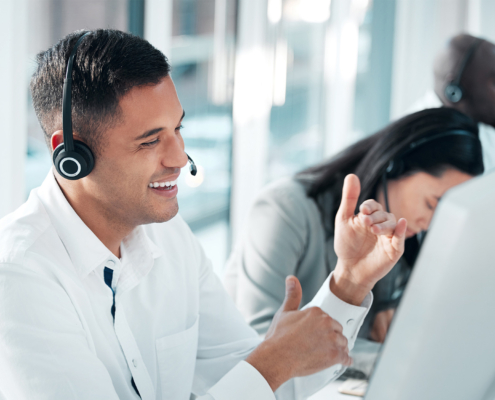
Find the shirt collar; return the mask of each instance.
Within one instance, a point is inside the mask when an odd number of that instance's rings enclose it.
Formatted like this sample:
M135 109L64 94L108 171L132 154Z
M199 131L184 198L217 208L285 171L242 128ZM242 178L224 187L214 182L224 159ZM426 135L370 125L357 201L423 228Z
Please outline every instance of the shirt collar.
M51 170L38 191L37 194L68 253L71 260L80 276L85 277L101 264L110 259L117 260L116 256L112 253L84 223L71 206L65 197ZM158 258L163 254L161 249L148 237L142 226L138 226L124 240L122 244L128 254L131 264L138 263L144 254L148 254L152 260Z

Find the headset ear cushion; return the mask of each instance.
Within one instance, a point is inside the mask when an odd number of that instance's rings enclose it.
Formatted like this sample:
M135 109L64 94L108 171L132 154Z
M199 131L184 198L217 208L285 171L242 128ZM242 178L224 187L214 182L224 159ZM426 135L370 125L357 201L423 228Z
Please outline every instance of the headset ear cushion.
M78 140L74 140L74 144L75 152L81 155L84 159L86 163L87 167L85 173L81 178L87 176L91 172L94 167L95 159L93 153L89 147L89 146L82 142Z
M63 143L58 146L54 151L53 156L53 163L58 173L64 178L70 180L75 180L80 179L88 175L92 170L94 166L94 157L92 151L87 145L80 141L74 140L74 151L70 152L66 152ZM65 170L72 164L73 171Z
M461 100L463 96L463 92L460 86L454 83L450 83L445 89L445 95L447 99L448 100L452 103L457 103Z
M397 178L402 174L404 167L403 161L401 160L391 160L388 165L386 169L386 177L389 179L393 179Z

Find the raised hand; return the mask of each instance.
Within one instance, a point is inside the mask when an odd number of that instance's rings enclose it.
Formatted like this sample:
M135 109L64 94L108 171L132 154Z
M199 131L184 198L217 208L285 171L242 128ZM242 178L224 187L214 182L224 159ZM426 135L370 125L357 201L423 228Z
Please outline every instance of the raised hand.
M294 377L310 375L337 364L348 366L352 364L352 360L348 354L348 344L341 325L318 307L311 307L299 312L298 310L302 297L302 290L299 282L295 276L289 276L286 281L286 296L283 304L276 314L264 341L258 347L246 360L258 370L265 378L274 391L284 382Z
M335 224L335 236L334 243L338 261L333 278L330 283L332 292L343 300L352 304L360 305L371 288L392 269L404 252L404 245L407 223L404 218L397 222L393 214L385 212L380 204L374 200L366 200L359 208L359 215L354 215L360 193L360 183L358 177L354 175L348 175L344 182L341 205L337 214Z

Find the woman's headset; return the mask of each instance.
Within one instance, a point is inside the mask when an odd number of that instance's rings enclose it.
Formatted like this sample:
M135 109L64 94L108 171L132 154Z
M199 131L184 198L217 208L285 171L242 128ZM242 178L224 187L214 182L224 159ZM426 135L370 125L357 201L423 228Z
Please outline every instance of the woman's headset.
M66 76L64 80L63 93L62 115L63 121L63 142L56 147L53 153L53 163L58 173L64 178L70 180L77 180L86 177L93 169L95 160L94 155L89 146L82 142L73 138L72 121L72 71L77 48L85 37L92 32L86 32L78 39L71 52L67 65ZM190 163L190 171L193 176L197 174L197 169L193 160L186 154Z
M390 212L388 196L387 180L396 179L403 175L406 169L405 167L404 158L419 147L423 146L428 143L445 137L454 136L467 136L477 140L479 138L471 132L466 130L450 130L424 138L423 138L411 143L406 149L393 159L390 160L382 176L382 183L384 194L384 198L387 212Z

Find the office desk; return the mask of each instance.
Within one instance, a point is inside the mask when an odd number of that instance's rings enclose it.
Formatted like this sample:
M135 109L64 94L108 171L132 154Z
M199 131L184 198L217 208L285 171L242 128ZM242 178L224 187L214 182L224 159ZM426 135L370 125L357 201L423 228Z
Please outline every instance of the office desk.
M354 360L354 367L364 372L366 376L370 376L377 357L381 347L381 344L363 339L358 338L352 351L351 354ZM339 380L332 382L309 398L308 400L361 400L362 397L340 394L337 389L345 382L340 380Z
M310 400L361 400L362 397L353 396L349 395L345 395L338 392L338 388L343 384L343 381L334 381L329 384L319 391L312 396L307 399Z

